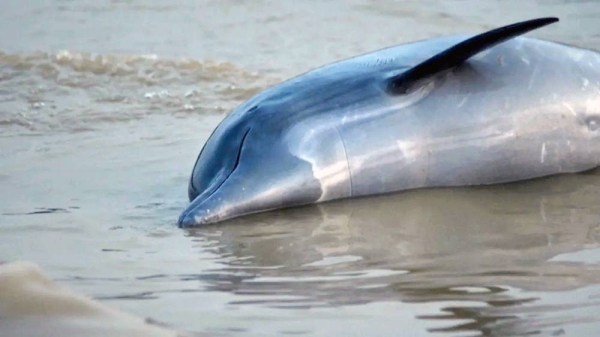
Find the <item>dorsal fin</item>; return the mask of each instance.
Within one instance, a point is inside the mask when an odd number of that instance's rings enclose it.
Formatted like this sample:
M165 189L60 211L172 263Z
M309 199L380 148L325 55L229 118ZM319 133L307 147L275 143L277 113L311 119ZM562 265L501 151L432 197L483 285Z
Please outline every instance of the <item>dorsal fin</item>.
M529 20L501 27L475 36L459 43L449 48L400 74L390 78L388 85L389 92L395 94L404 94L412 85L421 80L459 65L476 54L514 37L524 34L530 31L547 25L559 21L558 18L551 17Z

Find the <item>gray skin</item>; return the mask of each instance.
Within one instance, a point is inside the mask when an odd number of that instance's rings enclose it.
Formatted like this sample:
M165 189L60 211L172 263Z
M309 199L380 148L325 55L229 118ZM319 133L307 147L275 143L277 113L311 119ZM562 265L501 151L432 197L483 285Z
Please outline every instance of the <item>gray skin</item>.
M218 126L205 145L194 168L189 189L190 205L180 216L179 225L183 227L212 223L252 213L337 199L373 195L417 188L505 183L562 173L586 171L600 165L600 53L536 39L520 37L507 41L476 55L461 65L423 81L404 94L394 95L386 91L387 79L464 40L470 36L454 36L421 41L378 51L322 67L268 89L241 105Z

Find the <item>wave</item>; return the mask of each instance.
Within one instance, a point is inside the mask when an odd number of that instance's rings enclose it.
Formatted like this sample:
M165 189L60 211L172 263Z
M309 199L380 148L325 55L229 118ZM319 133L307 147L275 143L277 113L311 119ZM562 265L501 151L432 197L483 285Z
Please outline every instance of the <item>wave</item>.
M28 132L94 129L100 123L128 121L155 114L180 114L227 113L256 93L281 80L271 75L249 71L229 61L161 58L155 55L107 55L66 51L56 53L38 52L23 54L0 53L0 130L19 132Z

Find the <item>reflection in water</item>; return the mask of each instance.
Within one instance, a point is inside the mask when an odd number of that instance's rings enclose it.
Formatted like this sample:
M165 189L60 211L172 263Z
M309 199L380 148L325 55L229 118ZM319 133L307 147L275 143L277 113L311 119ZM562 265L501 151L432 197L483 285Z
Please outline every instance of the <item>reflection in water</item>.
M506 335L544 331L561 334L559 324L572 322L569 313L578 308L590 307L591 312L600 308L600 299L589 294L600 289L589 286L600 281L600 269L573 262L547 261L560 254L598 246L600 235L600 171L490 187L421 190L385 196L337 202L256 215L190 231L195 239L212 242L216 253L222 257L223 269L207 271L202 277L213 290L245 295L247 299L235 303L288 308L325 307L385 301L401 301L406 303L450 302L441 312L418 317L448 323L435 331L453 332L474 330L486 335ZM563 301L560 306L554 305L540 291L581 292L578 302ZM596 319L579 313L576 320ZM543 312L562 313L556 317L544 316Z

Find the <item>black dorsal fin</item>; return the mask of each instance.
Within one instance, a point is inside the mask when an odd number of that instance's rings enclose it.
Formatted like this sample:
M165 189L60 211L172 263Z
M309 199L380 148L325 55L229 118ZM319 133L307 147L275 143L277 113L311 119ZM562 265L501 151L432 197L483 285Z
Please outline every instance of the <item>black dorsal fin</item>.
M524 34L530 31L547 25L559 21L559 18L549 17L525 21L505 26L480 34L459 43L441 52L421 63L396 76L390 78L388 85L389 92L395 94L404 94L415 83L426 78L459 65L476 54L514 37Z

